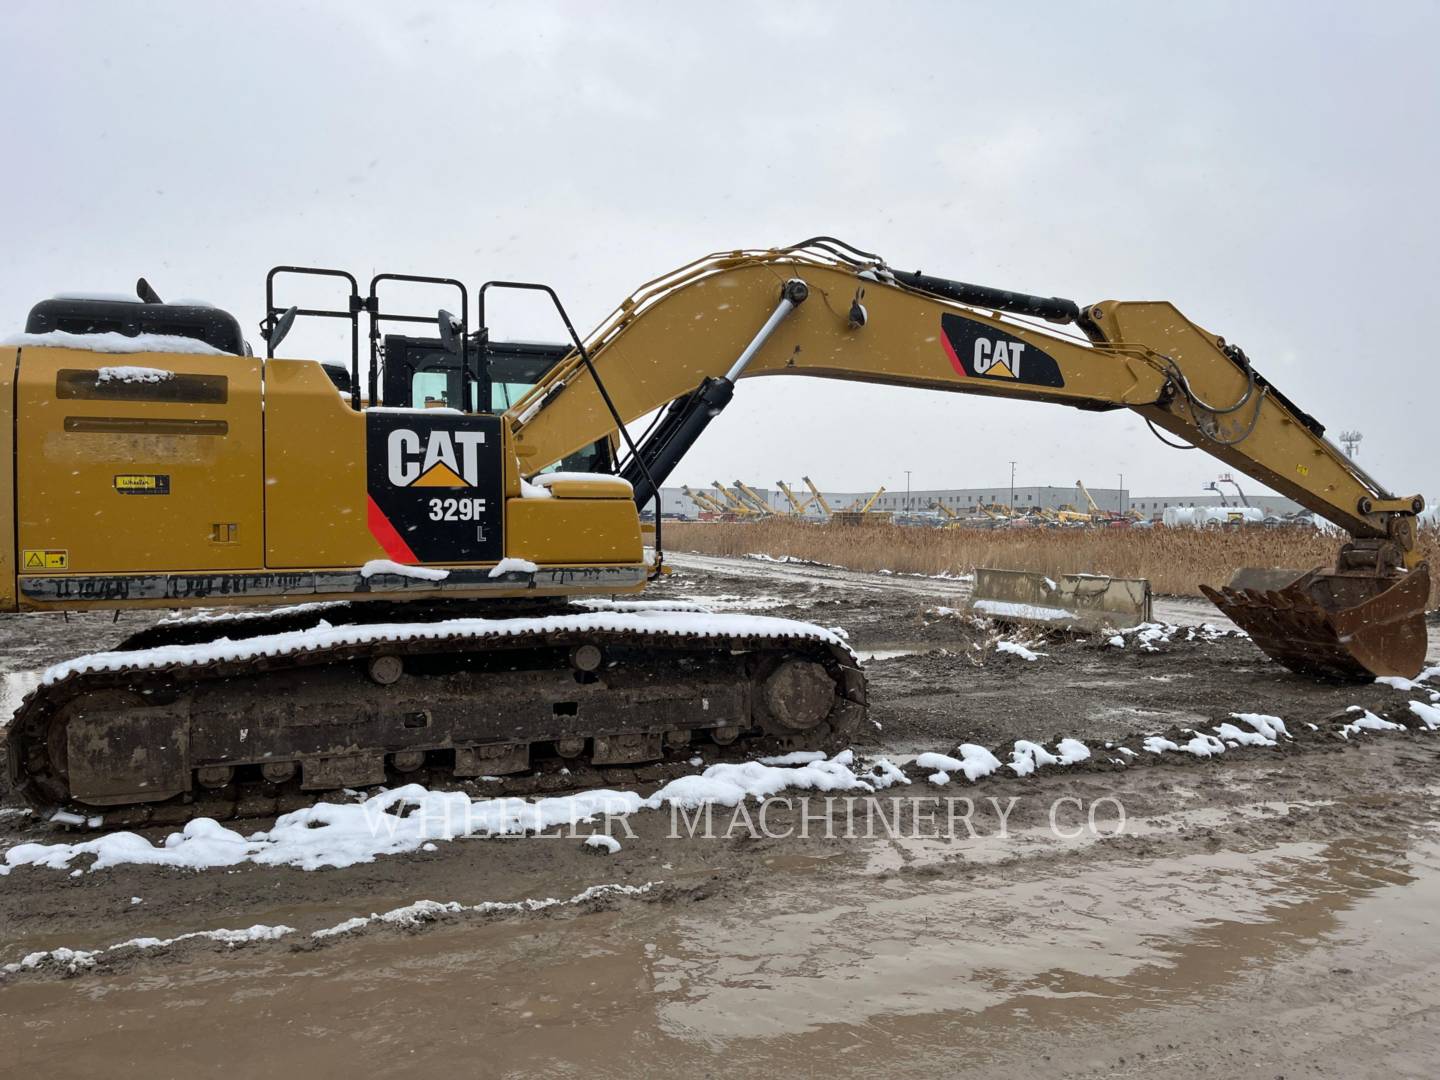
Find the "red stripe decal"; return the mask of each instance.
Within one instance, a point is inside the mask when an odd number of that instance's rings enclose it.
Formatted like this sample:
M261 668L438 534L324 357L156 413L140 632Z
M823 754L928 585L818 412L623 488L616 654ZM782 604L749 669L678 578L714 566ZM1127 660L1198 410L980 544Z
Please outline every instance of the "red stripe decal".
M948 336L942 328L942 332L940 336L942 343L954 370L960 377L966 377L967 373Z
M367 495L367 523L369 530L392 561L405 564L417 564L419 560L372 497Z

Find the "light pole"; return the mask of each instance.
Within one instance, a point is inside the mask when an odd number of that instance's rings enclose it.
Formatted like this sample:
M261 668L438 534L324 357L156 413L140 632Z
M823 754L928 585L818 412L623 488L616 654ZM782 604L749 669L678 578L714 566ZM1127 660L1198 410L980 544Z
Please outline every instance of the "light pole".
M905 508L906 513L909 513L911 508L911 470L905 470L907 481Z
M1009 506L1011 514L1015 514L1015 475L1016 461L1010 461L1010 501Z
M1118 498L1120 506L1120 512L1123 516L1125 512L1125 501L1124 476L1122 471L1119 475L1120 484Z

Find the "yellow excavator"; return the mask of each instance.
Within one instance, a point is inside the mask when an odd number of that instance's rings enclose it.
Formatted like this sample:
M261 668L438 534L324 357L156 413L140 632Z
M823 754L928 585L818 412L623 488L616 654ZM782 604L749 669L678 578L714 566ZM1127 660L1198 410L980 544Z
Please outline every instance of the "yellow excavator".
M494 777L496 793L649 779L691 755L843 746L865 713L864 676L840 637L809 624L626 599L664 570L659 487L746 377L804 375L1020 399L1092 410L1129 408L1182 445L1196 445L1349 532L1333 571L1246 571L1210 596L1266 653L1298 672L1332 679L1416 674L1423 665L1429 574L1416 549L1420 496L1394 497L1329 442L1321 425L1259 373L1240 349L1192 323L1167 302L1074 303L895 269L880 257L823 236L788 248L712 254L644 285L583 339L551 289L537 283L490 281L473 294L457 279L377 274L365 290L345 271L279 266L267 277L263 357L252 355L233 317L215 308L163 302L142 278L136 301L64 296L35 305L23 333L0 346L0 426L12 431L0 459L0 610L210 609L163 619L112 650L53 666L19 707L6 733L9 780L35 808L60 821L105 826L272 812L335 788L413 779ZM570 339L557 347L491 340L486 307L517 289L549 297ZM274 355L297 318L334 319L351 330L348 365ZM444 290L459 313L398 311L386 301L395 281ZM276 289L299 275L323 280L341 296L332 308L283 306ZM370 355L362 387L361 322L367 323ZM638 439L629 425L654 416Z

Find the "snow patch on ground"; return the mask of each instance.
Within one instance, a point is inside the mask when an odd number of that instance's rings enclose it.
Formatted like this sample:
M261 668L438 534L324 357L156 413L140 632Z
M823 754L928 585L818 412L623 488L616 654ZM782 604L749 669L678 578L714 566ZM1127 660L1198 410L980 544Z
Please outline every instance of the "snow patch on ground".
M708 804L735 806L748 798L763 799L788 789L873 792L874 787L852 771L853 755L846 751L833 758L790 767L768 766L758 761L714 764L700 773L675 779L645 799L638 792L601 789L541 799L501 798L473 800L463 792L431 792L418 783L388 790L356 803L323 802L279 817L272 828L245 836L208 818L195 819L157 845L133 832L114 832L76 843L22 843L5 852L0 877L23 865L68 870L77 856L92 855L91 872L122 864L156 865L190 869L236 866L243 863L292 866L307 870L344 867L373 861L381 855L416 851L428 842L467 836L524 835L667 806L692 809Z
M473 905L423 900L381 913L348 919L333 926L312 932L312 939L322 940L345 936L375 925L410 929L436 920L444 915L465 914L491 915L531 913L557 907L573 906L608 897L634 897L648 893L661 882L652 881L641 885L607 884L592 886L567 899L546 898L538 899L529 898L514 902L488 901Z
M1196 641L1209 642L1228 637L1249 637L1238 629L1222 629L1206 622L1196 626L1182 626L1166 623L1148 622L1122 629L1107 641L1107 645L1121 647L1131 640L1144 652L1160 652L1160 647L1179 641L1187 642ZM1114 640L1120 638L1119 644Z
M621 850L621 843L609 834L592 834L582 844L587 848L603 851L607 854L615 854Z
M1011 761L1008 767L1019 777L1032 775L1039 767L1060 765L1060 758L1046 750L1041 744L1025 740L1016 740L1011 755Z
M1254 729L1256 733L1271 741L1272 746L1282 737L1287 739L1291 738L1284 722L1280 717L1266 714L1250 713L1231 713L1232 718L1240 720L1244 722Z
M11 975L44 967L53 968L67 974L73 974L94 967L99 957L127 950L154 950L193 940L212 940L234 947L258 941L273 941L295 932L293 926L257 924L243 929L223 929L186 933L170 938L140 937L95 950L77 950L63 947L30 953L19 961L0 967L0 973Z
M567 899L547 898L505 902L489 901L472 905L423 899L385 912L351 918L311 933L311 938L321 941L349 935L375 925L414 928L448 914L472 914L487 915L531 913L556 907L573 906L609 897L632 897L646 894L661 882L652 881L642 885L604 884L592 886ZM158 950L189 941L215 941L233 948L250 943L277 940L297 932L293 927L281 924L273 925L257 924L243 929L222 929L184 933L171 938L139 937L99 949L80 950L63 947L30 953L19 961L0 967L0 974L8 975L48 968L67 974L75 974L94 967L100 958L129 950ZM132 898L132 904L139 903L139 898Z
M30 671L0 673L0 729L8 724L14 713L25 697L41 683L42 673Z
M1425 669L1418 675L1413 680L1397 676L1387 676L1377 677L1376 683L1389 686L1394 689L1405 692L1412 692L1430 689L1422 685L1440 673L1440 666Z
M1427 730L1434 730L1440 726L1440 708L1430 704L1412 700L1408 707L1424 725Z
M1005 640L999 640L995 644L996 651L1015 655L1026 661L1032 662L1047 654L1035 652L1016 642Z
M767 610L784 606L789 602L779 596L757 596L751 597L727 594L709 596L696 595L679 597L681 601L700 605L704 610L717 611L737 610L742 611Z
M1359 734L1363 731L1379 731L1406 730L1405 725L1386 720L1365 709L1358 706L1352 706L1346 711L1362 713L1360 717L1352 722L1344 725L1339 730L1340 735L1348 740L1353 735Z
M1032 775L1041 767L1073 765L1091 758L1092 752L1086 744L1074 738L1063 738L1056 744L1056 750L1053 754L1040 743L1026 740L1016 740L1011 753L1011 760L1007 767L1020 777Z
M883 790L898 783L908 785L912 782L906 774L886 758L882 757L875 760L870 766L865 775L865 780L876 790Z
M989 775L1001 768L1001 762L987 748L974 744L965 743L958 747L959 759L945 754L927 753L919 755L914 763L920 769L934 769L942 773L962 773L972 782Z
M824 751L792 751L782 755L757 758L760 764L771 766L784 766L808 764L817 761L825 760L827 756Z

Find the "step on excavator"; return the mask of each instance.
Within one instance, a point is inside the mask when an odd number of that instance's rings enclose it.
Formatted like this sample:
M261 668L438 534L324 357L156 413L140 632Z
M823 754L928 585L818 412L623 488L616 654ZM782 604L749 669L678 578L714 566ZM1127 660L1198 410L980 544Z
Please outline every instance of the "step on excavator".
M843 747L865 715L865 679L839 636L809 624L630 599L664 570L659 487L747 377L808 375L1138 413L1162 439L1199 448L1334 522L1349 534L1333 570L1245 572L1207 595L1271 656L1302 675L1336 679L1417 674L1424 660L1428 570L1416 550L1420 497L1394 497L1329 442L1321 425L1257 371L1243 351L1161 302L1104 301L1088 305L898 270L878 256L822 236L787 248L720 252L646 283L583 338L549 286L379 274L364 288L346 271L283 265L267 275L259 357L232 316L213 307L165 303L142 278L135 300L67 295L35 305L23 333L0 346L0 425L12 431L0 453L0 561L0 609L30 612L178 609L114 649L52 666L19 707L5 734L9 780L39 812L57 821L103 827L273 813L347 786L471 778L500 795L658 779L691 757ZM492 340L486 307L519 290L548 297L569 340L553 346ZM350 331L349 363L277 357L287 332L300 319L332 319ZM334 307L283 306L276 293L301 278L335 289ZM444 293L438 315L398 309L389 299L397 283ZM654 416L642 437L630 424Z

